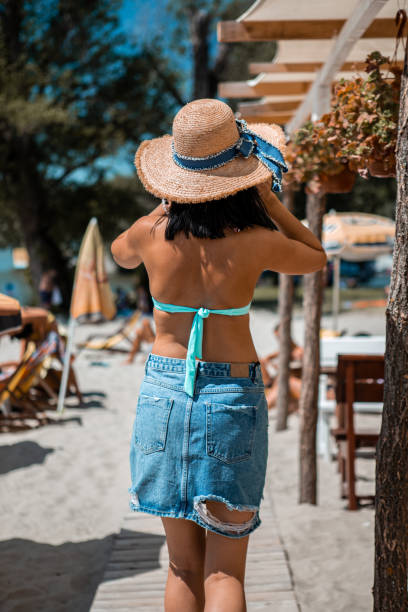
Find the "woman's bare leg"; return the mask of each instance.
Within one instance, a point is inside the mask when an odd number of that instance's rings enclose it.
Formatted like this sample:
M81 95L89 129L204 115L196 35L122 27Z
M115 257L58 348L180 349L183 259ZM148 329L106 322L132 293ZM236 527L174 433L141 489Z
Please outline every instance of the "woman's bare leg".
M238 538L227 537L208 530L207 534L204 579L205 593L205 612L246 612L246 604L244 586L246 559L249 536ZM230 510L221 502L210 500L206 502L208 509L213 516L224 522L239 524L250 520L253 516L253 512Z
M262 377L264 385L267 386L271 385L273 379L270 375L267 369L268 359L264 358L259 358L261 370Z
M269 410L275 407L276 405L278 390L277 378L276 378L273 383L271 387L265 389L265 394Z
M129 352L129 356L124 363L126 364L130 364L133 362L135 355L139 352L141 343L143 341L150 342L154 342L155 338L155 335L152 329L151 324L149 320L144 319L141 326L136 332L132 347Z
M206 539L205 538L206 530L192 521L188 520L162 517L162 521L165 529L169 554L169 566L165 597L165 612L204 612L204 586L203 582Z

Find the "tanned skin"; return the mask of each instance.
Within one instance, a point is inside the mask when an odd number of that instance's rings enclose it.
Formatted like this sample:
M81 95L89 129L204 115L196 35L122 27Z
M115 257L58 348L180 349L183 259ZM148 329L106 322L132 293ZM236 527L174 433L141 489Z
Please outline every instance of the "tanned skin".
M144 262L149 276L151 294L159 301L172 304L219 309L242 307L250 303L259 275L266 269L297 275L310 273L324 268L327 258L320 241L275 197L270 181L257 187L269 214L280 231L273 231L260 227L249 228L239 232L228 231L222 239L203 239L177 234L173 241L166 241L164 236L165 222L161 223L152 231L154 224L163 212L162 205L157 206L150 214L139 219L113 242L111 249L115 261L124 268L132 269ZM231 612L246 612L244 582L248 537L232 539L206 530L188 519L162 518L166 534L170 560L165 599L165 612L218 612L225 609ZM258 360L249 327L249 315L234 317L215 315L207 318L204 325L203 360L219 362L249 362ZM151 352L158 355L185 359L193 313L170 313L154 310L156 337ZM222 521L241 523L250 519L253 512L230 511L221 502L207 501L207 509Z

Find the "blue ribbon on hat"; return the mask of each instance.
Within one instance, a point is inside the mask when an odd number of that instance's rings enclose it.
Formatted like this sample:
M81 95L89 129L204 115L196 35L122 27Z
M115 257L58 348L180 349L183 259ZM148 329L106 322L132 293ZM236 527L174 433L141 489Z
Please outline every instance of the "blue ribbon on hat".
M279 149L265 140L257 134L248 128L245 120L236 120L236 122L240 136L239 140L232 146L218 153L204 157L191 157L178 154L175 150L173 141L172 145L173 159L176 164L186 170L211 170L222 166L229 162L239 155L248 158L254 154L272 173L273 178L272 185L272 190L275 192L281 191L282 172L287 172L288 168Z

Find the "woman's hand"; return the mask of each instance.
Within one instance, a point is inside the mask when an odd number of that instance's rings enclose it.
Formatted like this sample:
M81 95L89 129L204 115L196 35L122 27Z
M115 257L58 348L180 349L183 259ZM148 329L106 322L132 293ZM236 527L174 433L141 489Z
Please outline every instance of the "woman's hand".
M267 181L256 186L259 194L261 198L265 204L269 201L269 198L272 193L271 188L272 181L272 177L269 177Z

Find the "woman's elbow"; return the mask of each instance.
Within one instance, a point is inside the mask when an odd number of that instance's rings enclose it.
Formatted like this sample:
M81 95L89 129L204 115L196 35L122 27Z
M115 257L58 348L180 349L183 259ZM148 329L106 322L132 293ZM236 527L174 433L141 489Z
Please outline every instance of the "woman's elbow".
M129 255L124 254L120 244L119 246L117 238L111 245L111 251L112 257L116 264L123 268L128 269L133 269L137 267L141 264L142 260L140 256L135 254Z
M113 260L119 265L121 265L120 257L120 253L117 242L117 239L115 239L111 244L110 249Z
M327 264L327 256L325 251L321 250L318 257L316 257L312 267L313 269L310 270L310 272L316 272L321 270L325 268Z
M322 248L321 257L322 259L320 268L318 269L324 269L327 264L328 260L326 252Z

